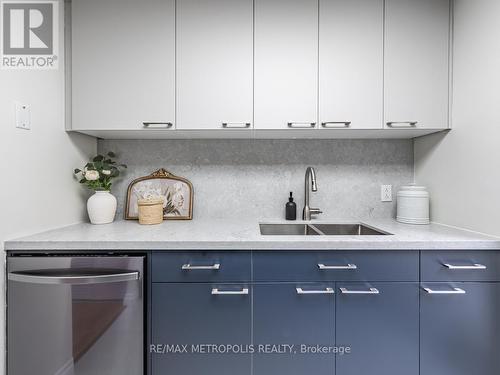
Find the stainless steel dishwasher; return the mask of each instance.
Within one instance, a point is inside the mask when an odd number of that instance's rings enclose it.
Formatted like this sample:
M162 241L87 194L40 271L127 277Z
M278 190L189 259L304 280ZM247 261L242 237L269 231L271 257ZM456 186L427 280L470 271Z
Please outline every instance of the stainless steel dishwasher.
M8 256L7 261L8 286L7 291L7 375L144 375L144 275L144 256Z

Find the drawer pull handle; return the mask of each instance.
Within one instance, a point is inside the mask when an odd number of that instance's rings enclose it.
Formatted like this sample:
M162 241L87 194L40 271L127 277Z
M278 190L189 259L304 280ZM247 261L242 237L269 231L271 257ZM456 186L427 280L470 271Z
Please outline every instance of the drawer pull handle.
M328 122L322 122L321 125L324 128L348 128L351 126L351 122L350 121L344 122L335 122L332 121Z
M224 122L223 124L222 122L222 127L226 129L234 128L237 129L241 129L250 128L251 124L252 123L245 122L247 123L234 123Z
M462 294L466 294L466 291L460 288L454 288L451 290L434 290L430 288L423 288L428 294L432 294L451 295Z
M247 288L243 288L240 290L220 290L217 288L213 288L211 292L212 295L248 295L249 293L249 289Z
M463 265L454 265L446 263L442 265L451 270L484 270L488 268L486 266L481 264Z
M320 270L356 270L357 268L358 267L354 264L340 265L327 265L319 263L318 266Z
M196 265L186 264L182 265L182 270L219 270L221 266L220 263L216 263L212 265L202 265L194 266Z
M167 122L143 122L143 128L150 129L168 129L173 127L173 123Z
M316 123L312 122L313 123L305 122L288 122L287 125L290 128L306 128L306 129L310 128L314 128L316 125Z
M401 121L397 122L387 122L387 126L393 128L409 128L416 127L418 123L418 121Z
M344 294L360 294L367 295L365 294L372 295L377 295L380 293L378 289L374 288L369 288L369 290L349 290L345 288L340 288L341 293Z
M297 294L301 295L306 294L334 294L334 290L335 289L328 287L323 290L305 290L299 287L297 287L296 290Z
M131 281L140 279L140 274L136 271L132 271L113 273L110 274L106 272L92 275L86 275L84 271L79 272L75 269L73 269L71 274L60 276L56 274L38 274L34 273L32 274L24 272L14 272L8 273L8 279L13 281L36 284L50 284L61 285L96 284Z

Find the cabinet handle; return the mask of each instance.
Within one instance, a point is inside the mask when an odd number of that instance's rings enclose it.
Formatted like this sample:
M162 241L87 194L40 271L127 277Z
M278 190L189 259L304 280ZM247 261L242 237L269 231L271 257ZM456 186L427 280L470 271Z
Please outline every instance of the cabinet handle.
M454 288L451 290L434 290L430 288L423 288L424 292L425 291L429 294L436 294L449 295L462 294L466 294L466 291L460 288Z
M78 272L78 270L71 270L72 273L64 276L60 276L56 273L52 274L48 273L43 275L34 273L33 274L22 272L12 272L8 274L8 279L14 281L26 283L39 284L69 285L88 284L88 285L119 282L124 282L136 280L140 279L140 274L136 271L112 273L103 272L95 275L86 275L84 271Z
M172 128L173 124L174 123L166 122L143 122L143 128L150 129L167 129Z
M351 126L351 122L322 122L321 125L324 128L347 128Z
M345 288L340 288L341 293L344 294L360 294L367 295L365 294L372 295L377 295L380 293L378 289L374 288L369 288L369 290L349 290Z
M327 265L319 263L317 267L321 270L356 270L357 268L358 267L354 264L340 265Z
M287 124L289 128L299 128L297 129L304 128L314 128L316 125L316 123L302 122L288 122Z
M486 266L481 264L463 265L454 265L446 263L442 264L447 268L451 270L486 270L487 268Z
M251 123L244 123L246 122L240 123L232 123L224 122L223 124L222 122L222 127L226 129L235 128L233 129L249 128L251 125Z
M240 290L220 290L217 288L213 288L211 292L212 295L248 295L249 293L249 289L247 288L243 288Z
M403 121L401 122L388 122L386 123L388 127L395 128L407 128L416 127L418 123L418 121Z
M328 287L323 290L305 290L301 288L297 287L296 290L297 294L301 295L304 294L334 294L334 289L329 287Z
M182 270L219 270L221 266L220 263L216 263L212 265L201 265L195 266L197 265L186 264L182 265Z

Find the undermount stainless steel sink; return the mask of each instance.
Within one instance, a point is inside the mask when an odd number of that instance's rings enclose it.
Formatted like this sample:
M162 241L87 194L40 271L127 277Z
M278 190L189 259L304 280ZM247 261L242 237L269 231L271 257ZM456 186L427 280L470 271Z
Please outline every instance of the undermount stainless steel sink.
M313 225L316 230L318 230L325 235L358 235L362 236L367 235L388 235L389 233L370 227L366 225L357 223L358 224L315 224Z
M262 235L295 235L308 236L313 235L318 236L338 236L342 235L351 236L389 235L390 233L359 223L333 223L329 224L260 224L260 231Z
M260 224L260 231L262 235L320 235L322 234L309 225L305 224Z

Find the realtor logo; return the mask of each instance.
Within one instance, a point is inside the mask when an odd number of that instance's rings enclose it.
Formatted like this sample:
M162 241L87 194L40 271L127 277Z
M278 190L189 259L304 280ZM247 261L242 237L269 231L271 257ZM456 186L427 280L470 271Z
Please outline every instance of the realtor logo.
M56 69L58 65L58 1L16 1L1 1L1 43L0 60L2 69Z

